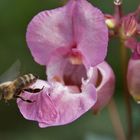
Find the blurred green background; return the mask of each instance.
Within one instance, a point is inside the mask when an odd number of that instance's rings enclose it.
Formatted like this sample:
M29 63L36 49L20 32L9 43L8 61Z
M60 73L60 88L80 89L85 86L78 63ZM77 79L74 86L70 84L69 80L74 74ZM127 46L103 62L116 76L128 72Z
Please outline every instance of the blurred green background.
M92 112L90 111L84 115L79 119L73 123L65 126L52 127L43 129L40 129L36 123L31 121L26 120L21 116L14 100L6 104L2 100L0 103L0 140L37 140L74 140L115 140L115 136L110 119L107 108L106 108L96 116L93 116ZM21 62L21 74L30 72L39 75L42 80L46 78L45 72L45 68L35 63L27 47L25 37L26 32L26 28L30 20L39 12L46 9L52 9L57 7L61 5L62 0L26 0L22 1L18 0L0 0L0 74L7 70L13 62L14 63L18 58ZM117 39L112 39L109 44L109 51L107 59L112 66L117 76L117 82L115 99L119 108L119 113L121 114L121 118L124 127L126 127L125 114L125 110L122 97L120 80L122 80L119 66L120 64L119 48L119 44ZM105 13L113 13L113 0L91 0L89 1L99 8ZM140 110L139 106L133 103L133 112L134 128L134 132L140 133ZM127 0L124 0L123 8L125 13L131 12L135 10L140 2L139 0L135 0L131 1Z

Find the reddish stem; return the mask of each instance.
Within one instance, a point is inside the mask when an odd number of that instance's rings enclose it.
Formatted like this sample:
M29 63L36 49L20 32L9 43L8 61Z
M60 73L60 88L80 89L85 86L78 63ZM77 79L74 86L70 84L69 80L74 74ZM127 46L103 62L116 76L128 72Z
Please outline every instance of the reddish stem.
M120 118L117 108L116 104L114 100L115 99L112 99L108 106L108 109L112 123L114 129L117 139L118 140L126 140L125 132L124 131Z
M123 79L123 89L124 99L126 107L126 119L128 123L127 125L128 125L127 129L128 127L127 133L128 135L127 140L131 140L132 138L132 134L133 136L132 131L133 130L132 123L132 112L131 107L130 96L128 92L127 84L126 80L127 81L126 77L127 69L127 65L128 61L127 57L127 53L126 46L125 48L123 41L120 49L121 64Z
M115 0L114 3L114 16L116 21L116 25L119 26L120 22L121 19L123 15L122 8L122 1L120 0Z

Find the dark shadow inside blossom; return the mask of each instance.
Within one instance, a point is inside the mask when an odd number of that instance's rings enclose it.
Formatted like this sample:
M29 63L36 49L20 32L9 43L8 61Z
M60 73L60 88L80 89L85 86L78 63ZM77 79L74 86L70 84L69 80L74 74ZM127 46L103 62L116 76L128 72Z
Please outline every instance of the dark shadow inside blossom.
M80 89L82 82L82 78L85 79L87 79L87 73L85 68L83 64L77 65L79 64L74 64L76 65L69 63L71 62L67 63L65 68L64 71L64 76L63 74L64 78L65 85L72 85L80 87L78 88Z
M77 46L77 45L78 44L74 43L71 48L73 49L78 47Z
M102 75L100 71L98 69L98 75L96 83L96 85L94 86L98 87L101 83L102 79Z

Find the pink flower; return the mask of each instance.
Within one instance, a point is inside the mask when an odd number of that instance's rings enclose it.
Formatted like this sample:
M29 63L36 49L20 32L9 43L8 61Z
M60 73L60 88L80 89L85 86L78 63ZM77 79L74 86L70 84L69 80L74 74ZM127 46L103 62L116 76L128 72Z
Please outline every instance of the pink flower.
M140 102L140 59L135 59L131 58L129 61L127 76L128 88L130 93L136 102L137 101L139 104Z
M34 94L26 92L21 95L26 99L36 101L30 104L19 99L18 99L17 103L20 110L22 114L26 119L33 120L38 122L40 127L46 127L50 126L63 125L71 122L78 118L83 114L93 107L97 100L97 93L95 85L97 80L98 75L98 71L96 67L92 68L103 61L106 55L108 40L108 32L107 28L105 24L104 17L100 10L94 7L89 3L85 0L70 0L65 6L52 10L44 11L35 16L29 25L27 31L27 43L29 47L34 58L38 63L46 66L46 72L48 79L48 81L39 80L30 87L35 88L40 88L44 87L42 91L39 93ZM104 80L103 85L104 87L104 82L109 80ZM108 95L111 96L112 94Z
M132 55L129 61L128 65L127 76L127 80L128 90L130 94L131 94L135 101L138 101L136 102L140 103L140 72L139 74L140 68L140 42L136 41L138 40L134 38L128 38L130 39L126 40L125 45L126 43L126 47L130 48L132 52Z

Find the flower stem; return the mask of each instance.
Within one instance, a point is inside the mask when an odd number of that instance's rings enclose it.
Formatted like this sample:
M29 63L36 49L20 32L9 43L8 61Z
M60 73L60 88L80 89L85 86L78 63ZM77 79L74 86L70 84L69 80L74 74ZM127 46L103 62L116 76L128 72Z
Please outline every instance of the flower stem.
M131 140L132 138L132 113L131 108L130 97L128 93L127 85L126 81L127 81L126 77L127 69L128 58L127 57L127 50L124 44L124 41L121 39L120 38L121 42L120 54L121 68L123 80L123 89L124 99L126 107L126 119L128 123L128 128L127 126L128 130L128 136L127 140ZM114 4L115 8L114 15L116 19L118 28L119 28L119 24L123 14L122 9L122 0L114 0Z
M128 125L127 128L128 128L127 132L127 136L128 136L127 140L131 140L132 138L132 134L133 136L132 132L133 128L132 127L132 113L130 100L130 96L128 92L127 85L127 81L126 83L127 79L126 80L127 67L128 59L127 54L127 50L125 46L124 45L123 41L121 41L120 55L121 65L122 72L123 78L123 89L124 99L126 107L126 120L128 124L126 125Z
M114 0L114 15L116 22L118 28L120 21L123 14L122 9L122 0Z
M112 123L115 133L116 134L117 140L126 140L126 138L124 130L122 124L120 120L119 113L118 113L116 104L114 100L115 99L112 99L108 106L108 109Z

